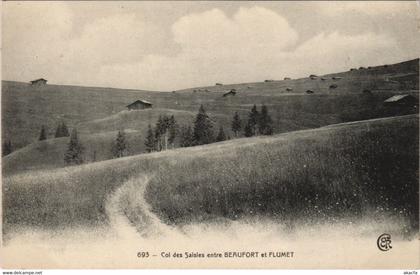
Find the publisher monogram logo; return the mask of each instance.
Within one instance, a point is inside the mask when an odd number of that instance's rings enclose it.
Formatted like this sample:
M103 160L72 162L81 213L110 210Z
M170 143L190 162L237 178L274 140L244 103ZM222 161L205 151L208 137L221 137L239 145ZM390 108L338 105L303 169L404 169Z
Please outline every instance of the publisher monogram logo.
M380 235L377 240L377 244L378 248L382 251L387 251L391 249L392 248L391 243L391 235L386 233Z

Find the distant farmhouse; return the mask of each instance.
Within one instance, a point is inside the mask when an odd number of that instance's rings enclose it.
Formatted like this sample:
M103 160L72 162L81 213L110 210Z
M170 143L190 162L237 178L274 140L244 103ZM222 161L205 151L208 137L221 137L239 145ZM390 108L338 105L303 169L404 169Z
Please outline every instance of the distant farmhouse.
M138 110L152 108L152 106L153 104L147 101L143 100L136 100L136 101L126 106L128 109L129 110Z
M47 80L42 78L38 79L30 81L31 85L36 86L40 86L45 85L47 84Z
M223 93L223 97L234 96L236 95L236 89L231 89L230 91L224 94Z
M406 94L402 94L404 95L395 95L385 100L384 103L385 106L390 106L409 107L414 107L418 106L418 99L413 96Z

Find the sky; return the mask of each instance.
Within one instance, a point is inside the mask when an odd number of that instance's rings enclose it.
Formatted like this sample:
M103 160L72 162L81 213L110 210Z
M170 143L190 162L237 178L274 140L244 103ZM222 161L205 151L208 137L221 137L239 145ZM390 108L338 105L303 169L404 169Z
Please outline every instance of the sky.
M89 2L30 2L2 2L2 79L27 82L40 77L48 79L48 83L168 91L185 88L212 85L217 82L226 83L254 82L287 77L303 77L313 73L321 74L348 70L353 67L370 66L395 63L420 57L420 6L418 1L394 2L332 2L328 1L266 2L239 1L225 2Z

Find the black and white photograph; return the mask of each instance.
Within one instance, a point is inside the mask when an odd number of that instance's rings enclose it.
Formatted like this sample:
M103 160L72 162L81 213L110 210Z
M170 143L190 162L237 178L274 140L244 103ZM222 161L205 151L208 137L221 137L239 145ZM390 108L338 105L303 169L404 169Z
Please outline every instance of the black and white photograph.
M410 274L420 268L419 197L419 101L420 1L45 1L2 1L1 6L1 201L1 268L10 270L81 269L358 269L404 270Z

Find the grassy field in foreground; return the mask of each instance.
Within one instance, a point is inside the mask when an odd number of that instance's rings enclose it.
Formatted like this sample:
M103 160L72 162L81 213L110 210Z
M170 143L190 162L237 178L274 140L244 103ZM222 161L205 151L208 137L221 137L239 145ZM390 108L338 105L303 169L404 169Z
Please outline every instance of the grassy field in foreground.
M19 174L5 177L3 183L3 221L6 231L23 226L32 226L52 228L74 225L106 224L108 220L105 209L106 200L115 189L126 182L149 176L151 180L146 190L145 197L151 208L166 224L178 224L222 218L237 219L253 216L266 216L281 220L308 220L332 222L340 218L356 219L373 212L378 216L391 215L410 221L400 229L418 232L418 115L413 115L289 133L270 137L259 137L233 140L205 146L171 150L164 152L148 154L60 169ZM132 221L141 209L130 208L122 210Z

